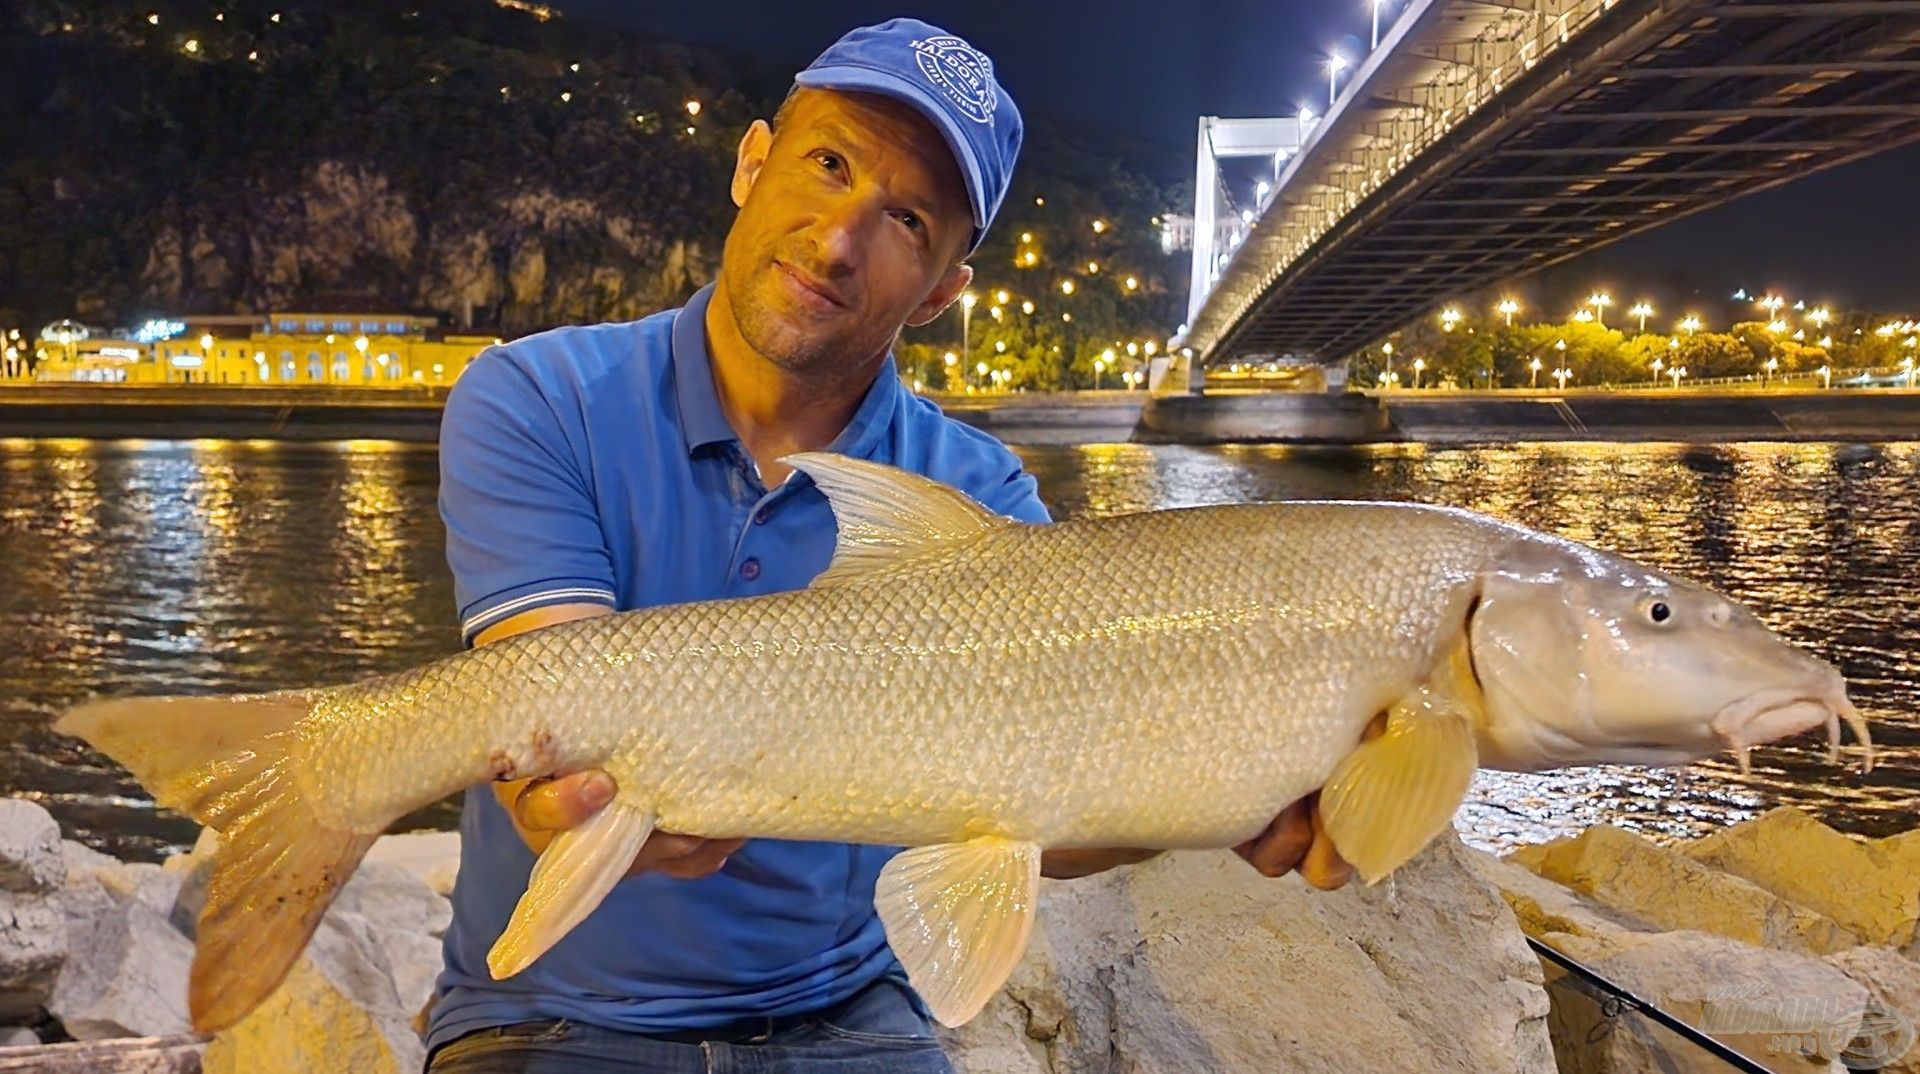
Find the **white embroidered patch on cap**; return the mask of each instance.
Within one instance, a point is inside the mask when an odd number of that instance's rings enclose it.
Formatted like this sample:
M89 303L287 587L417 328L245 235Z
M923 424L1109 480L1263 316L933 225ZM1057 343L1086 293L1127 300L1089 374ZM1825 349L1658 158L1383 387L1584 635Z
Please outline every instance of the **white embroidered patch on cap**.
M997 102L991 60L960 38L948 35L911 42L919 68L928 81L964 114L977 123L991 123Z

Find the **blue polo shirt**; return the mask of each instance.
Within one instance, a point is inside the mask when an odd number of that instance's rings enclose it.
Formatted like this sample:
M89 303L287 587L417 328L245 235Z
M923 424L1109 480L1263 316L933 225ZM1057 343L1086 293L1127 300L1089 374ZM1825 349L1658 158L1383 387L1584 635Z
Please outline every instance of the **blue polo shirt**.
M635 322L559 329L491 349L467 368L449 397L441 427L441 504L464 639L511 615L550 604L589 601L621 610L800 589L828 565L837 527L823 495L803 473L769 491L723 415L713 382L704 332L709 287L683 307ZM871 903L875 880L893 848L753 839L714 876L690 881L647 874L622 881L592 915L520 975L492 981L485 957L524 891L534 860L488 786L466 791L461 823L462 855L428 1044L434 1046L479 1028L556 1017L641 1033L703 1028L755 1017L800 1014L838 1003L896 966ZM956 486L996 511L1027 521L1047 521L1034 481L999 441L943 416L935 405L903 389L888 361L829 450L903 467Z

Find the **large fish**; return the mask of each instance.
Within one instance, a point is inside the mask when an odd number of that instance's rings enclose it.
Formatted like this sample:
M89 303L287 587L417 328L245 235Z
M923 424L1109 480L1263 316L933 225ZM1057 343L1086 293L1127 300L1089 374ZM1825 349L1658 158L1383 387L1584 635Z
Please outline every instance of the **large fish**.
M874 463L810 453L790 460L829 496L840 530L833 563L807 591L625 612L530 632L413 670L338 687L233 697L109 700L76 707L57 724L125 764L157 798L221 833L190 982L194 1024L208 1032L236 1022L278 985L369 845L397 817L474 784L599 765L617 780L618 796L588 823L553 840L488 961L496 978L522 970L597 906L652 831L907 845L881 873L874 898L892 947L942 1023L967 1021L1000 986L1023 951L1032 925L1042 847L1228 847L1258 834L1283 807L1317 788L1334 846L1371 883L1402 864L1448 824L1478 766L1524 770L1605 762L1678 764L1825 725L1835 747L1843 717L1872 756L1866 729L1831 665L1791 648L1728 599L1616 557L1465 511L1388 503L1300 503L1192 508L1033 526L998 517L945 485ZM1367 724L1384 711L1386 732L1362 744Z

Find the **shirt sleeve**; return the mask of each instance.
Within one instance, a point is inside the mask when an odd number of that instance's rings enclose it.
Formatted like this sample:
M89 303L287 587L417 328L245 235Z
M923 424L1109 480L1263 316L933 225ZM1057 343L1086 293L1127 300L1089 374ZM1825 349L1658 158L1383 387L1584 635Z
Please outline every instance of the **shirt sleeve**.
M464 372L449 395L441 425L439 507L447 534L447 559L453 575L463 641L470 646L476 634L510 616L544 606L580 602L615 605L612 564L589 483L553 405L529 375L503 352L484 354Z
M1039 496L1037 480L1022 467L1017 458L1006 452L1006 461L1009 468L999 483L988 490L981 501L983 505L996 512L1023 522L1043 524L1052 522L1049 510Z

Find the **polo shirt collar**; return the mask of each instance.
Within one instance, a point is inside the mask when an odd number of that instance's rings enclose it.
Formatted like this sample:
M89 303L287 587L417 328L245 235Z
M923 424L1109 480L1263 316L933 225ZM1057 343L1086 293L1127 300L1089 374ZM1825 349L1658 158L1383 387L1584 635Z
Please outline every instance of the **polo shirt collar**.
M738 437L723 413L713 379L704 320L715 284L710 284L696 292L674 318L671 340L674 387L686 449L691 454L706 445L736 441ZM835 438L827 450L859 458L870 456L889 426L901 388L893 360L883 362L873 382L845 428Z

